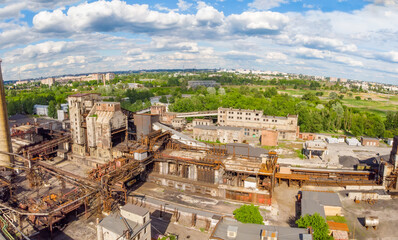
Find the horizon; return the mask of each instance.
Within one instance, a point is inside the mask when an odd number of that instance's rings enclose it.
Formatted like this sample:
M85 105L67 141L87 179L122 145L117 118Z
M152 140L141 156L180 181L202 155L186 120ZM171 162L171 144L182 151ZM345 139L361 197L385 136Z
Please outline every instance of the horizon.
M0 4L0 55L3 60L3 79L28 79L93 72L143 71L152 69L258 69L313 76L327 76L396 85L398 81L398 61L397 42L398 0L353 0L349 1L341 0L322 2L311 0L234 0L200 1L181 0L157 1L130 0L94 1L69 0L51 1L20 1L2 0Z

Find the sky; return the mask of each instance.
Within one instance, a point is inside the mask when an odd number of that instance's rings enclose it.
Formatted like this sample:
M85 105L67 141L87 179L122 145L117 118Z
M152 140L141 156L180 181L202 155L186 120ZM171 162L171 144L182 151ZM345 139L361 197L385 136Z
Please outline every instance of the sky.
M0 56L2 60L3 76L5 80L22 79L53 76L57 75L125 70L203 68L216 68L266 70L322 76L327 76L393 84L398 85L398 0L215 0L211 1L181 0L95 0L0 0Z

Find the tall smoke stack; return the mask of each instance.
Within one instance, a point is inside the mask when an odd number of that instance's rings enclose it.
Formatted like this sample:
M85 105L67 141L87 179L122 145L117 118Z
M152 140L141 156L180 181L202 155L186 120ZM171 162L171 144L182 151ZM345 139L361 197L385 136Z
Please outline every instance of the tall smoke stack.
M12 147L10 134L10 130L8 120L8 115L6 102L4 86L1 65L2 61L0 58L0 151L12 153ZM12 156L4 154L0 154L0 166L6 166L6 167L10 166L13 160Z

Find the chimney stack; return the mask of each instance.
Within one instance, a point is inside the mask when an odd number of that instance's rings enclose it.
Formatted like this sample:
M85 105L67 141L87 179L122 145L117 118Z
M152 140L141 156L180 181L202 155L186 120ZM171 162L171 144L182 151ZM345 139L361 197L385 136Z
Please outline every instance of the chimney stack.
M12 146L11 141L9 124L8 119L8 115L6 102L4 86L1 65L2 61L0 58L0 151L12 153ZM13 157L9 155L3 154L0 153L0 167L9 167L13 161Z

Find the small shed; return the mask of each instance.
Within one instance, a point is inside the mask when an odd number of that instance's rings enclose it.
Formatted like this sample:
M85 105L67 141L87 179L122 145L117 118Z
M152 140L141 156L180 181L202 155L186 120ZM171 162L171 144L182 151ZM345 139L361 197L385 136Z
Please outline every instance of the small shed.
M379 145L379 139L375 138L365 137L361 137L361 144L364 146L374 146L378 147Z

